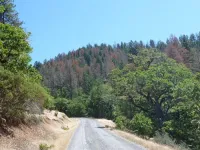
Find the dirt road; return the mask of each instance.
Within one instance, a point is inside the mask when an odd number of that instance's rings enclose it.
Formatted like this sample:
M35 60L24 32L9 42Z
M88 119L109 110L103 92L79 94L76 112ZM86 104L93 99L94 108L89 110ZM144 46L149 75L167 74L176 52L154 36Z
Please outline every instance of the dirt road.
M72 138L69 147L68 145L68 150L144 150L144 148L143 147L136 144L128 141L112 133L105 129L104 130L104 126L100 125L96 120L92 119L83 118L80 120L80 124L79 126L75 132L73 137Z

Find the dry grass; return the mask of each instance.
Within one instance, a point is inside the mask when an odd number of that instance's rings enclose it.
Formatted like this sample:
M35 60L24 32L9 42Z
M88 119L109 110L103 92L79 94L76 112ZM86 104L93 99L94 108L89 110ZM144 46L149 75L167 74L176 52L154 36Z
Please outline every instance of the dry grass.
M116 126L116 125L113 121L105 119L97 119L98 121L106 127L111 128L115 128Z
M29 126L21 125L22 126L15 128L11 128L14 132L14 137L12 137L4 136L0 137L0 149L3 150L37 150L39 149L39 145L42 143L49 145L54 145L54 147L50 150L64 150L66 149L70 139L79 122L79 120L77 119L69 118L65 115L62 113L58 112L57 116L55 116L55 111L51 111L45 110L43 115L39 117L42 118L42 123L37 124ZM68 130L64 130L63 131L62 126L70 128Z
M146 140L139 137L133 134L118 130L114 130L110 131L128 140L143 146L144 147L150 150L177 150L175 149L165 145L158 144L150 140Z
M105 126L109 126L110 129L113 129L111 130L109 130L113 133L122 137L126 139L142 146L148 149L149 150L178 150L173 148L172 148L168 146L159 144L154 142L150 140L146 140L139 137L133 134L123 131L114 129L116 126L114 122L110 120L104 119L97 119L101 124Z

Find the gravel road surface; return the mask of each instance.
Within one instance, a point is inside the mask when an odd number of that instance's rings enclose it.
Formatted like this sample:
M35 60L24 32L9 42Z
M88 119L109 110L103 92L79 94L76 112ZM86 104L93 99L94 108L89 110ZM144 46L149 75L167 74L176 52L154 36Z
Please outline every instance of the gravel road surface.
M105 129L104 130L104 126L100 125L96 120L92 119L85 118L81 118L79 127L77 128L72 138L69 147L68 145L68 150L144 150L146 149L141 146L136 144L128 141L112 133Z

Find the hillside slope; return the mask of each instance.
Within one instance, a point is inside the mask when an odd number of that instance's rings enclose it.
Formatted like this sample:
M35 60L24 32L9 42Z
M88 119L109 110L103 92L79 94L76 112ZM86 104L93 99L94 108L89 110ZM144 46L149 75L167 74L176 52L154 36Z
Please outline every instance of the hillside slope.
M100 46L97 45L93 47L89 45L85 48L78 49L77 51L73 51L68 54L60 54L52 60L46 61L42 64L35 62L35 66L39 71L43 77L43 82L46 87L50 88L52 95L55 96L59 95L63 97L67 97L71 98L78 88L82 87L87 94L88 88L88 83L98 78L105 79L113 68L118 67L122 68L127 63L128 59L127 55L124 51L119 48L115 48L103 44Z
M122 68L129 62L134 61L127 56L132 55L137 55L140 50L145 48L148 49L156 49L167 54L167 56L175 60L179 63L184 63L188 67L194 72L200 71L199 51L200 47L200 33L197 34L191 34L190 36L184 35L179 36L181 37L170 36L165 42L161 41L155 42L154 40L150 40L149 43L145 44L141 41L131 41L127 43L122 42L113 46L101 43L103 44L97 45L98 44L91 45L89 44L85 47L80 48L72 51L67 54L59 54L54 58L49 60L45 60L43 63L35 62L34 67L39 71L43 78L43 84L50 89L52 95L56 97L58 96L72 99L73 95L75 95L80 87L87 95L89 93L92 82L98 79L104 80L108 78L109 73L116 67Z
M55 150L65 150L73 133L79 122L78 119L76 119L68 118L65 114L58 112L45 110L43 115L36 117L42 119L42 122L36 125L27 126L23 125L13 128L12 129L14 133L14 137L2 136L1 135L0 140L1 150L38 150L40 145L42 144L46 144L53 147L52 149Z

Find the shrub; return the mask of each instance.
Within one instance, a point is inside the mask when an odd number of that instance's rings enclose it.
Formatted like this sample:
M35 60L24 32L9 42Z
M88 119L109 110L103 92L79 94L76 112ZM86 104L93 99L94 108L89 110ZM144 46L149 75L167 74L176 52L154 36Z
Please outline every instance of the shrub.
M68 125L67 127L64 126L60 127L64 130L69 130L69 129Z
M48 150L54 147L53 145L48 146L47 144L40 144L39 147L40 150Z
M22 123L25 117L25 113L27 110L25 103L28 101L34 101L38 103L38 104L42 106L46 98L47 99L48 98L48 94L46 93L45 89L41 87L42 86L37 83L33 82L25 75L20 73L13 73L0 67L0 99L1 103L0 108L0 127L5 131L6 131L6 127L8 124L13 125L17 125L20 123Z
M154 141L161 144L168 145L174 147L175 143L175 139L174 141L165 131L164 133L156 132L154 139Z
M117 118L116 116L115 122L117 126L117 128L121 129L125 129L127 127L129 120L124 116L118 116Z
M53 98L49 96L49 97L45 99L44 103L43 107L44 105L44 108L51 110L53 110L55 108L54 103L54 102Z
M175 140L169 136L169 134L165 132L161 133L162 132L156 132L154 139L154 141L161 144L170 146L176 148L174 149L183 150L190 150L186 145L185 143L176 144L176 140Z
M86 116L86 107L84 103L80 101L76 100L72 100L68 102L70 103L67 105L67 111L68 109L67 114L67 115L75 117L81 117Z
M29 125L38 124L42 122L43 120L42 116L33 114L30 114L26 113L24 118L23 121L25 124Z
M130 122L129 124L129 128L134 131L139 135L146 136L151 136L153 132L153 124L150 118L149 118L145 116L141 113L137 113L139 114L136 114Z
M70 101L64 98L56 98L54 101L55 110L56 108L58 111L63 112L67 114L67 106L69 102Z

